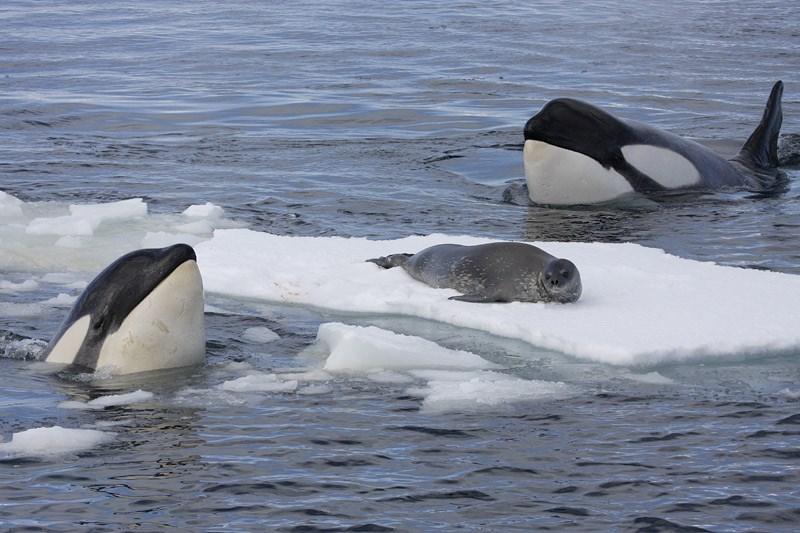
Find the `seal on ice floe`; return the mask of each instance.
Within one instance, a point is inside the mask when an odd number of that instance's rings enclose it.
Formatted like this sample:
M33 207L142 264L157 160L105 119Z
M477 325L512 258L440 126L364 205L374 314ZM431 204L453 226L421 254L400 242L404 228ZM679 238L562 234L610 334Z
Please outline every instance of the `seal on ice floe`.
M553 302L568 303L577 301L582 291L581 279L577 268L571 261L555 257L535 246L523 243L500 242L469 246L454 244L444 244L432 246L415 254L401 253L368 260L386 269L400 266L414 278L436 288L452 288L464 294L449 299L467 302Z

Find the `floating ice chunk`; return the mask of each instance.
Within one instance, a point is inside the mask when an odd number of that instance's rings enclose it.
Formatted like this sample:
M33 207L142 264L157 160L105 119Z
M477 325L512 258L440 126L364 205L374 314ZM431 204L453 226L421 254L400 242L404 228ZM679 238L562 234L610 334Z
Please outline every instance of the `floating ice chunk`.
M0 279L0 292L4 292L9 293L31 291L39 289L39 283L32 279L29 279L18 283Z
M408 389L410 394L423 397L422 410L426 412L469 411L496 408L503 405L518 402L559 398L571 394L571 388L564 383L522 379L517 377L494 372L482 371L470 375L452 376L440 375L441 379L429 381L426 386Z
M267 343L280 339L279 335L266 327L252 327L246 329L242 335L244 339L256 343Z
M57 296L41 302L42 304L51 306L56 307L68 307L72 306L77 299L77 296L70 295L63 293L59 293Z
M141 247L159 247L178 242L185 242L192 245L210 237L215 227L235 227L243 224L223 218L213 219L187 217L179 213L162 213L148 214L148 205L139 198L104 204L70 205L54 202L31 202L23 204L22 217L0 218L0 272L42 272L77 271L95 274L121 255Z
M73 236L87 236L92 235L99 224L99 221L69 215L49 218L37 218L30 221L26 229L26 233L33 235L50 235ZM72 247L66 240L60 246ZM71 243L75 241L68 241Z
M326 323L319 326L317 341L327 347L329 355L324 365L325 370L339 372L353 372L366 373L384 370L402 370L426 368L441 368L476 369L491 368L496 366L477 355L466 351L447 349L423 338L399 334L372 326L366 327L346 325L339 323Z
M0 444L0 455L6 458L34 456L44 456L78 452L90 449L96 446L110 442L114 437L115 433L86 429L70 429L57 426L36 428L14 433L10 442Z
M237 392L291 392L296 390L298 386L298 380L293 380L283 381L275 374L254 373L237 379L226 381L218 387L224 391Z
M102 204L69 205L70 215L54 217L42 217L31 220L26 229L26 233L34 235L89 236L93 235L98 226L104 221L137 218L147 215L147 204L140 198ZM72 247L75 241L63 241L61 246Z
M207 292L254 299L297 303L341 311L417 316L520 340L582 358L611 364L643 366L701 359L738 359L799 351L800 331L796 324L797 303L800 299L800 276L728 267L678 258L660 250L632 244L538 242L550 254L571 259L580 269L585 294L576 304L475 304L447 300L455 291L430 287L411 278L402 268L383 270L365 259L400 252L415 252L432 245L445 243L480 244L490 240L463 236L433 235L378 242L361 238L280 236L243 229L222 229L196 248Z
M186 217L217 219L224 217L224 212L223 208L212 203L208 202L204 204L194 205L189 206L183 213Z
M136 218L146 216L148 212L148 207L141 197L109 203L95 204L69 205L69 209L72 216L89 220L97 220L101 221L105 220L126 219Z
M101 409L112 406L128 405L147 401L153 398L155 394L141 389L130 393L124 394L102 396L94 399L88 402L72 401L66 401L58 403L58 407L68 409Z
M320 326L317 339L319 343L326 346L330 353L325 363L325 370L352 373L365 373L370 380L382 383L407 383L415 378L427 380L427 386L410 388L410 393L423 397L423 410L434 412L493 408L509 403L559 397L567 394L572 390L563 383L533 381L485 370L498 367L470 352L448 349L422 338L400 334L374 327L351 326L338 323L327 323Z
M22 206L24 202L6 192L0 191L0 218L22 217L23 213Z
M144 402L154 398L154 393L140 389L130 393L104 396L99 397L88 402L88 405L95 407L104 407L125 405Z

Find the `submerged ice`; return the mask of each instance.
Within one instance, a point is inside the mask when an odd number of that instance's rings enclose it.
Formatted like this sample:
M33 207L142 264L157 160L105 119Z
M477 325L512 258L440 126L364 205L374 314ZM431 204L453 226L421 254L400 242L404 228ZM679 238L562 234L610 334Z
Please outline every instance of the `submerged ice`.
M339 323L325 323L319 327L317 342L327 355L324 365L325 370L336 373L363 375L379 383L394 382L416 381L422 380L426 384L409 387L406 392L422 399L422 409L427 412L464 411L498 407L523 401L550 399L569 394L571 390L565 383L528 380L499 372L498 366L471 352L450 349L416 336L398 334L381 328L356 326Z
M422 411L433 413L495 409L523 402L561 398L575 393L575 387L563 383L524 379L507 373L502 366L490 362L471 352L451 349L417 336L400 334L373 326L364 327L339 323L322 323L319 328L316 342L302 354L312 362L308 368L265 372L243 364L228 365L221 370L244 375L223 381L211 389L185 389L178 394L177 400L201 403L219 401L234 403L242 402L245 394L251 400L253 394L287 394L320 395L357 383L371 382L375 387L394 387L420 399Z

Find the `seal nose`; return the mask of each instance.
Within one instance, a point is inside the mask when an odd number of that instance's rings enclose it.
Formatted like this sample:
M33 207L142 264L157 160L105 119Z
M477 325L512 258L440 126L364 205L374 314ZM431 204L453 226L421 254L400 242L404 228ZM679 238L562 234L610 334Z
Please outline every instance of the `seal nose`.
M558 276L554 276L551 272L546 272L545 277L546 283L552 288L556 288L560 285L561 281ZM561 276L566 280L566 276L564 276L564 272L560 272Z

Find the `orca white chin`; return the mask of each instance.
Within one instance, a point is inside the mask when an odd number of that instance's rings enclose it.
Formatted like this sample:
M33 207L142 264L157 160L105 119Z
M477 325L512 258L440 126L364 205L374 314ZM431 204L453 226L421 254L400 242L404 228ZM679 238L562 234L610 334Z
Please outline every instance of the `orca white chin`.
M526 178L530 200L539 204L562 205L588 204L605 202L633 192L633 188L624 177L612 169L606 169L592 158L580 153L562 148L538 140L525 140L523 157Z
M46 361L70 365L91 371L106 368L114 374L126 374L187 366L203 363L205 358L204 302L202 280L193 250L184 244L157 250L142 250L128 254L117 260L99 275L87 288L76 303L62 330L51 343L46 352Z
M117 331L107 337L101 348L96 368L110 367L116 375L201 364L205 359L204 303L202 281L197 263L191 259L180 265L131 311Z
M90 315L85 315L73 323L62 335L45 360L50 363L71 364L74 360L76 355L79 351L88 333L91 323L91 319Z

